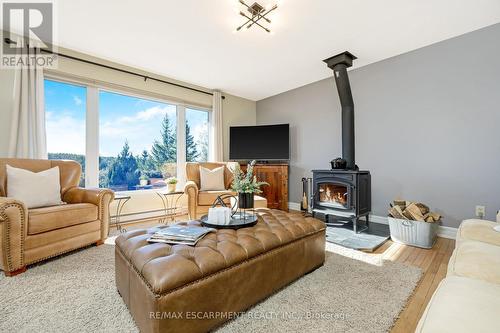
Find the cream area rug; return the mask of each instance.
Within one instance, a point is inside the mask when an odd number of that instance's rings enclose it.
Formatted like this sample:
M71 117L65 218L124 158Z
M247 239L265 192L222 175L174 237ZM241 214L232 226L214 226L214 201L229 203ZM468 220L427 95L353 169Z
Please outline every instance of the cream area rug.
M325 265L281 290L217 330L221 333L235 332L386 332L391 328L420 279L421 269L382 260L380 256L369 255L328 243ZM29 268L27 272L12 278L7 278L0 272L0 332L138 332L134 322L116 290L114 279L114 246L109 242L104 246L86 248Z

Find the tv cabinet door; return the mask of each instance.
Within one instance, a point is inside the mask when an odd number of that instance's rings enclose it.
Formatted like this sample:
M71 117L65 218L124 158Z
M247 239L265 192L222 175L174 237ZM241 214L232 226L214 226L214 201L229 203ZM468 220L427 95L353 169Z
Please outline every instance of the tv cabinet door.
M288 211L288 165L284 164L256 164L254 168L254 173L257 177L258 181L264 181L270 184L266 186L262 186L261 190L264 192L259 195L267 199L267 208L278 209ZM246 172L246 166L242 166L242 170Z

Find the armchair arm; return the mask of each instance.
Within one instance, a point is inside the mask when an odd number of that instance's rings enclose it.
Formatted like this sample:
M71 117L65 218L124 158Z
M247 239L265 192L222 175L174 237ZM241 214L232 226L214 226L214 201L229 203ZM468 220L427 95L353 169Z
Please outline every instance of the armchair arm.
M196 210L198 203L198 194L199 190L198 187L194 181L187 181L184 188L184 193L186 194L188 202L188 210L189 218L192 219L196 219Z
M63 201L69 204L86 203L90 203L98 206L98 217L101 222L101 241L103 241L107 238L108 234L110 217L110 210L109 208L110 204L114 198L114 192L108 189L86 189L77 187L73 187L66 191L63 195Z
M12 198L4 197L0 197L0 235L1 239L0 242L2 247L1 251L2 255L0 259L0 266L5 272L8 275L13 272L25 269L24 258L24 244L27 231L27 224L28 214L26 206L21 202Z

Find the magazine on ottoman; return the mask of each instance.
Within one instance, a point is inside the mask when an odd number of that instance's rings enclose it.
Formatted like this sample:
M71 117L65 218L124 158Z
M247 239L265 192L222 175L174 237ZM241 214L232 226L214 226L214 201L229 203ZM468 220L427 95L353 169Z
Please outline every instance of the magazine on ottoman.
M216 231L216 229L198 226L173 225L166 228L162 229L154 233L148 240L148 242L156 242L172 244L181 244L194 246L195 244L207 234L211 232Z

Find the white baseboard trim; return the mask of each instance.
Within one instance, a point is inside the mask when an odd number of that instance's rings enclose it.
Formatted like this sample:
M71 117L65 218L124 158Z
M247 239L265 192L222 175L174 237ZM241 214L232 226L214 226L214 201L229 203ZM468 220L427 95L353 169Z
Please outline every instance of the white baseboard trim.
M444 238L452 239L456 239L457 230L459 229L450 227L443 226L439 226L438 231L438 236ZM380 216L374 215L370 215L369 218L370 222L388 225L388 221L387 217ZM290 202L289 203L289 209L294 210L300 210L300 203Z
M440 226L438 229L438 236L443 238L454 239L455 241L458 229L459 228L448 227L444 226Z
M294 210L299 211L301 210L301 206L300 203L290 202L288 203L288 207L290 210Z

